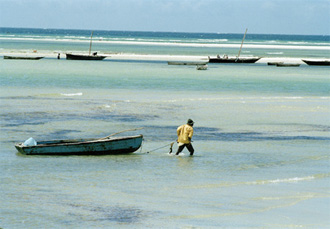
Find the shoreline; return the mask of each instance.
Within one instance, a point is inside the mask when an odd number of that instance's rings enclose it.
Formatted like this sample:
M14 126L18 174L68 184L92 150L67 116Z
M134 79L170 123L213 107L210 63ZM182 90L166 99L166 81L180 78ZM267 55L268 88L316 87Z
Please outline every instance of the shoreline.
M185 62L183 61L191 62L195 61L208 62L208 56L199 56L177 55L166 55L144 54L138 54L116 53L100 53L98 54L106 56L105 60L134 61L180 61ZM19 56L23 57L27 56L32 57L41 57L53 59L57 59L58 53L60 53L61 60L65 60L66 57L64 52L54 52L42 51L25 50L27 51L12 51L0 52L1 59L3 59L3 56ZM257 64L262 63L268 64L266 63L270 62L275 62L294 63L305 64L301 59L316 60L330 60L326 58L308 58L286 57L263 57L255 63ZM78 52L75 54L85 54L87 53ZM246 58L251 56L241 56L242 58ZM209 57L215 57L214 55Z

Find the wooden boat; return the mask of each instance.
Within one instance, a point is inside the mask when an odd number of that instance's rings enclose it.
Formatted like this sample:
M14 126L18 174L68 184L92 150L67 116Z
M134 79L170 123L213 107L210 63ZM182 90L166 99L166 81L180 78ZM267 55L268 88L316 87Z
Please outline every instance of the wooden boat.
M320 66L330 66L330 61L326 60L305 60L303 59L302 61L309 65Z
M43 58L45 57L35 57L19 56L4 56L4 59L8 59L23 60L38 60Z
M299 67L300 65L301 64L296 64L282 63L277 63L276 66L279 67Z
M285 62L269 62L266 64L271 65L283 64Z
M132 153L139 149L142 143L143 135L135 135L137 136L119 137L109 137L98 139L86 139L64 140L41 141L35 144L37 145L26 146L22 143L15 144L16 149L21 153L27 155L98 155L121 154L125 154Z
M222 57L216 56L218 57L214 58L209 57L209 63L254 63L261 59L260 57L253 57L249 58L247 57L243 58L231 57Z
M107 57L106 56L94 55L90 55L76 54L72 54L66 53L66 59L71 60L102 60Z
M218 55L214 58L209 57L209 63L254 63L258 61L262 57L250 57L240 58L240 54L242 49L243 43L245 39L246 35L248 29L246 29L246 30L243 37L241 44L240 49L238 53L237 57L229 57L226 55L225 55L222 57L221 57Z
M209 62L191 62L175 61L168 61L168 65L205 65Z
M98 53L96 52L92 54L91 55L92 40L93 32L91 33L90 44L89 53L88 55L84 54L76 54L66 53L66 59L71 60L102 60L107 57L105 56L101 56L96 54Z

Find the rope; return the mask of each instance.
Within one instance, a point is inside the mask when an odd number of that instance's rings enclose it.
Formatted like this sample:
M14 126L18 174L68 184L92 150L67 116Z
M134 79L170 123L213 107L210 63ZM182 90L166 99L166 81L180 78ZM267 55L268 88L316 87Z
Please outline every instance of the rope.
M170 148L170 152L172 152L172 149L174 142L169 143L171 144L167 144L161 147L151 150L145 153L155 152L154 151L167 147L168 146L172 146Z

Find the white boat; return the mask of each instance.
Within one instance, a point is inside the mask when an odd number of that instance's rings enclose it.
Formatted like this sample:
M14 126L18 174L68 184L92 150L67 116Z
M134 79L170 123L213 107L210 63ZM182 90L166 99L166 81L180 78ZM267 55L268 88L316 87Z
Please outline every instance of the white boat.
M208 66L209 65L197 65L196 69L199 70L207 70Z

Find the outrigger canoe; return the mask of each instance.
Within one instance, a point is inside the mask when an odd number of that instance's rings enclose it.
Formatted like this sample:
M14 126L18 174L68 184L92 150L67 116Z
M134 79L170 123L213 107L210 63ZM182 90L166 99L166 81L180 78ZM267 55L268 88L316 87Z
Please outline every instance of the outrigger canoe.
M21 153L27 155L100 155L121 154L125 154L132 153L139 149L141 146L143 138L143 135L135 135L137 136L117 137L108 137L97 139L84 139L66 140L62 140L42 141L38 142L33 145L27 146L22 143L15 144L16 149Z

